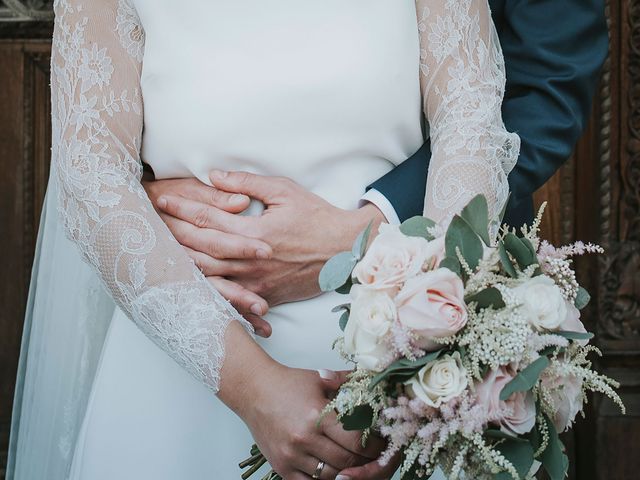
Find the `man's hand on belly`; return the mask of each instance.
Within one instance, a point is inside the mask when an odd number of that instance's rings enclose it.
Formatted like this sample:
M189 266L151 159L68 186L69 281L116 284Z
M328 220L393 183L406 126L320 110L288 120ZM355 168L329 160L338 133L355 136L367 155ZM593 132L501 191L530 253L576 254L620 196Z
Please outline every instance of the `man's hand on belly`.
M214 187L210 187L196 180L168 180L144 183L154 205L176 238L187 250L196 263L217 288L243 313L252 321L267 312L263 298L271 306L309 298L319 294L318 275L324 263L339 251L349 250L355 237L372 220L376 226L385 219L381 212L371 203L357 210L349 211L338 208L286 178L261 176L242 172L216 172L210 177ZM260 216L236 215L249 205L248 196L264 202L265 210ZM262 323L256 327L268 336L270 328Z

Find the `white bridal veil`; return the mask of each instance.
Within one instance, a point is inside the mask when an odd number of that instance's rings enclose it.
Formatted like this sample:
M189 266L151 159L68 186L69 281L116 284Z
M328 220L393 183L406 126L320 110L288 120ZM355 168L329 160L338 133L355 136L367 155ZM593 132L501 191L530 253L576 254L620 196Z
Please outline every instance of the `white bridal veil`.
M115 303L106 292L95 272L83 261L77 248L66 236L57 208L56 181L50 180L41 220L25 320L14 404L6 479L65 479L72 459L77 436L81 425L107 329L115 308Z

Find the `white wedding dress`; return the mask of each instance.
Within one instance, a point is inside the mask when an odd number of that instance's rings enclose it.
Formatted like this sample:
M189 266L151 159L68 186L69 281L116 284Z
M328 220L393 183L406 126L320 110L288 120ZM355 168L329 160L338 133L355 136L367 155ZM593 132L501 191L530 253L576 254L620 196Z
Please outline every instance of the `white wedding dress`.
M507 199L506 177L518 156L518 137L505 131L500 111L504 85L504 64L485 0L64 0L57 0L52 75L54 122L53 176L65 230L117 303L95 372L77 437L67 450L69 474L48 478L80 480L202 480L240 478L237 463L247 455L252 439L243 422L215 397L224 355L224 332L229 321L245 322L199 273L155 213L139 183L141 159L151 166L157 178L196 177L205 182L212 168L286 176L341 208L356 208L366 186L412 154L423 144L423 116L428 120L433 152L425 206L427 215L440 221L456 211L474 194L487 194L494 217ZM325 294L314 299L274 307L266 317L273 327L273 337L256 341L281 363L302 368L348 368L330 348L339 332L331 307L343 302L338 294ZM10 479L33 480L29 473L29 430L20 424Z

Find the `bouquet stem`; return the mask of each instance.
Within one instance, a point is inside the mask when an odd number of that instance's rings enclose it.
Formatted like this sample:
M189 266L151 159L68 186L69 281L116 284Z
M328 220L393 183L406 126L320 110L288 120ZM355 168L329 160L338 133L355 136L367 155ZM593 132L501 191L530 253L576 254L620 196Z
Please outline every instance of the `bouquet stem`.
M246 480L249 478L267 462L267 460L255 444L251 448L251 456L238 464L241 469L249 468L241 474L241 479ZM260 480L283 480L281 476L272 470L271 470Z

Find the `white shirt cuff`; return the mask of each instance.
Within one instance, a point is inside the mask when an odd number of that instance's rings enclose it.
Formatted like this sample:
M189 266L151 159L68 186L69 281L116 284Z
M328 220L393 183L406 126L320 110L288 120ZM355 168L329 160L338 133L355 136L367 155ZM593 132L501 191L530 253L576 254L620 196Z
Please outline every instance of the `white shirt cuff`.
M359 207L361 207L368 202L374 204L382 213L385 217L388 223L393 225L397 225L401 223L397 213L391 203L382 193L375 189L370 189L362 196L359 203Z

